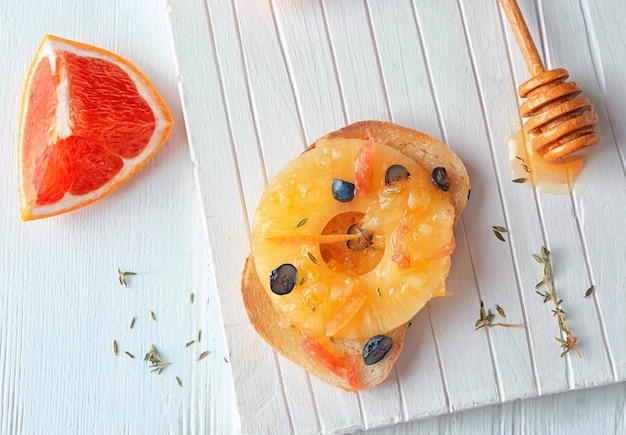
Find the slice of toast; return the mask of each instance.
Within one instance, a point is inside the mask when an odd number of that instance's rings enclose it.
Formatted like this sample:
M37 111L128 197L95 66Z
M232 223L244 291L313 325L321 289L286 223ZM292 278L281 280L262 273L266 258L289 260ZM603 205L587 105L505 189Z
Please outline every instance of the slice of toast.
M391 371L401 352L409 321L391 331L380 332L392 339L393 345L384 358L374 364L366 365L361 356L368 339L353 340L333 338L333 353L341 357L352 357L351 361L355 361L359 380L356 385L345 376L341 376L316 360L301 346L302 332L288 321L274 308L268 295L263 287L255 267L254 260L250 255L245 264L241 283L243 300L250 320L258 334L271 346L284 356L302 367L315 376L328 383L348 391L355 391L368 389L382 382ZM470 182L466 169L459 157L444 144L429 136L411 129L387 122L373 121L362 121L328 134L317 141L324 141L336 139L367 139L371 137L378 143L388 145L398 150L415 161L430 174L437 167L445 167L451 187L447 192L455 209L455 225L466 205L470 188ZM316 146L314 142L307 150Z
M302 367L325 382L342 388L348 391L352 389L347 379L342 378L318 363L305 352L300 345L302 337L300 330L283 319L278 311L273 308L270 298L260 282L252 256L246 260L242 281L242 288L243 298L250 320L258 334L271 346L284 356ZM386 378L400 354L403 346L403 340L408 324L407 323L386 334L393 340L393 347L385 357L379 363L368 366L364 364L362 358L359 359L358 372L360 383L360 389L367 389L379 383ZM339 339L335 342L345 355L360 355L367 340L351 340Z

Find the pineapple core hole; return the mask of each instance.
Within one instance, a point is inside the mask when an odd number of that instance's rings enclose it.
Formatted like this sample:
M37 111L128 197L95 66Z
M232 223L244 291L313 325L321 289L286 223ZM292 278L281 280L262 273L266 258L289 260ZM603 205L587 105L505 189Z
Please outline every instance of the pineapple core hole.
M319 246L322 258L329 267L337 272L352 276L362 275L374 269L380 263L385 251L385 240L384 235L375 233L362 224L365 215L361 212L349 211L340 214L332 218L323 229L322 235L349 234L357 234L357 238L346 242L326 243Z

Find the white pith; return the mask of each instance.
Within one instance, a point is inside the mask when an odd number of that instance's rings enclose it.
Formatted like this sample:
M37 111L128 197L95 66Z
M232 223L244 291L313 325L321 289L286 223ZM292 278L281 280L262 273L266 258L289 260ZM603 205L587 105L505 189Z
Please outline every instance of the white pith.
M57 88L57 98L56 121L56 136L60 139L66 139L72 135L72 130L69 121L70 114L69 99L69 83L66 70L63 67L60 72L61 80Z

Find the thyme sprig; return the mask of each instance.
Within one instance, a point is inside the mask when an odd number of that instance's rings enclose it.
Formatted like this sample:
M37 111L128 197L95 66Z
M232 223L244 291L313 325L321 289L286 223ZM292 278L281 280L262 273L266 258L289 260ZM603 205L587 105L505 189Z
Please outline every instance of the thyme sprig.
M480 303L479 319L475 322L475 330L478 330L484 327L488 327L488 328L496 326L505 327L515 327L520 328L524 326L521 324L503 323L501 322L493 323L494 317L495 319L495 314L489 308L485 313L484 304L482 300ZM506 318L504 311L499 305L496 305L495 308L498 313L501 317Z
M151 371L160 374L162 370L171 364L170 362L164 362L162 361L158 352L154 344L152 344L150 349L144 357L144 361L149 362L150 364Z
M566 312L562 308L562 299L558 299L554 290L554 285L551 270L551 253L545 246L541 246L541 255L533 254L534 259L543 266L543 276L542 280L538 282L535 288L537 294L543 297L543 303L552 302L555 308L551 310L554 317L557 317L561 336L555 337L556 341L560 343L562 351L561 357L565 356L571 349L575 349L579 357L582 357L577 344L578 339L573 335L565 319ZM542 292L539 289L543 287L546 289Z

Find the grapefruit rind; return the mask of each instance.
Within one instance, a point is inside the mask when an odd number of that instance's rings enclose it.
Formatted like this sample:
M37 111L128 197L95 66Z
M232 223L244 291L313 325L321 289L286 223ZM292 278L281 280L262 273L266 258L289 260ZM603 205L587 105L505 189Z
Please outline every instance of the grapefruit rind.
M173 120L167 105L144 74L129 61L114 53L95 46L50 35L46 35L38 49L27 76L22 102L18 143L18 165L20 208L21 216L24 221L48 217L71 211L92 203L106 196L122 184L146 164L165 142L173 127ZM121 170L103 186L83 195L73 195L68 193L60 200L52 204L40 205L35 204L33 188L29 186L31 174L26 174L25 162L23 160L23 142L26 117L29 107L29 100L34 73L42 59L48 58L53 69L56 63L54 59L58 50L66 51L81 56L101 59L111 63L122 69L134 83L138 93L151 108L155 119L155 131L144 148L137 156L127 159L122 158L124 164ZM61 109L57 114L57 125L53 126L56 136L62 138L71 134L65 121L69 115L65 106L61 105ZM57 91L57 95L62 95L69 90L62 86Z

